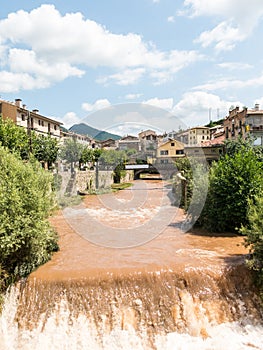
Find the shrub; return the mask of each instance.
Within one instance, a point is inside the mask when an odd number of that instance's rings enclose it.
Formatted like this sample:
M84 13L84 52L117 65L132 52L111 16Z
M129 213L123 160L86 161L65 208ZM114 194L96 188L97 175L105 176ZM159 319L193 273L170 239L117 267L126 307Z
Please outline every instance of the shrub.
M247 226L243 226L240 230L242 234L246 235L245 240L245 246L250 248L250 258L247 262L249 267L254 270L257 274L257 284L263 289L263 192L261 192L261 195L256 196L254 201L252 200L249 201L248 210L248 221Z
M228 231L233 232L240 228L242 225L246 225L248 221L247 212L249 199L253 199L261 190L263 185L262 176L262 162L259 161L257 156L252 148L243 148L234 153L230 157L228 154L221 158L218 163L214 163L210 169L209 184L209 189L206 204L200 219L201 223L210 230L215 230L221 232Z
M51 186L53 179L52 175L42 169L40 165L36 161L28 162L23 161L0 146L0 267L11 276L19 277L25 276L38 266L44 263L50 258L53 251L58 249L57 242L57 235L52 229L47 219L54 205L54 198Z

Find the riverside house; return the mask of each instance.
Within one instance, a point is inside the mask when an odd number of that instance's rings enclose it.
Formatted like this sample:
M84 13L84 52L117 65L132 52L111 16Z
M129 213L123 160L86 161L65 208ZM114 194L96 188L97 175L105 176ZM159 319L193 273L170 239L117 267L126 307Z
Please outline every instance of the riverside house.
M49 135L55 138L60 138L60 127L63 123L40 114L39 110L35 109L31 111L27 109L26 105L22 104L21 99L16 99L15 102L11 102L0 100L0 113L4 119L10 119L14 121L16 125L23 127L29 132L34 130L38 134L45 136Z

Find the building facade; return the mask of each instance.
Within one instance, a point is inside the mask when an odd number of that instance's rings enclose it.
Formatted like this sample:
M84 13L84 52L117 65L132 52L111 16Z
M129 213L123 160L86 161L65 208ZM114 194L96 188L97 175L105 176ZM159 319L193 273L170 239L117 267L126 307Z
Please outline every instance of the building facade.
M260 107L259 104L255 104L255 107L252 109L243 108L240 112L239 107L234 108L233 110L229 111L229 115L225 118L224 123L225 138L230 140L234 140L240 137L244 139L249 135L250 135L255 139L254 144L257 145L263 145L263 111Z
M224 125L225 137L227 139L237 140L239 137L244 137L246 132L245 127L245 123L247 110L245 107L242 111L238 106L233 109L229 111L229 115L225 118L223 125Z
M165 164L169 163L173 163L176 159L180 158L185 157L184 146L184 144L176 140L169 140L158 146L157 152L156 163Z
M246 135L249 134L254 138L255 138L254 144L263 146L263 110L261 109L260 108L259 104L255 104L255 106L253 110L248 110L246 114L245 125Z
M9 119L13 120L15 124L24 128L29 132L34 130L38 134L45 136L49 135L55 138L60 138L60 127L62 123L48 117L41 115L37 109L31 111L27 109L26 105L24 105L20 99L16 99L14 103L6 101L0 100L0 113L4 119Z
M188 144L189 146L194 145L200 145L205 142L209 140L210 140L210 129L209 127L205 127L199 126L201 127L194 127L188 130Z

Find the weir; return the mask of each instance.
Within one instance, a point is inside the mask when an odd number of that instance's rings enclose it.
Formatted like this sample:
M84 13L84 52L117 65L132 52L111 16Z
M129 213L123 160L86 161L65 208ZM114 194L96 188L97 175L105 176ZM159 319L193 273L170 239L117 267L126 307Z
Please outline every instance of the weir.
M60 251L56 253L51 261L42 266L27 279L12 287L7 294L0 320L0 349L22 350L29 349L96 349L159 349L262 349L262 340L263 334L261 301L253 285L251 273L245 266L244 262L247 252L242 245L242 237L228 235L208 237L197 232L185 233L180 230L180 223L183 218L182 212L177 211L175 216L163 232L153 239L136 247L118 249L100 246L76 234L75 228L61 213L51 219L60 234ZM163 191L162 184L158 182L148 182L148 198L143 201L143 207L150 209L143 214L146 221L150 221L151 211L156 217L156 206L160 206L160 195ZM97 197L87 197L84 204L87 209L96 208L98 213L111 198L101 200ZM114 195L124 207L135 195L131 189ZM123 214L120 218L119 224L126 228L130 208L126 206ZM104 210L100 213L104 223L114 227L110 213ZM145 193L139 186L138 193L145 198ZM138 221L134 216L134 225L138 226Z

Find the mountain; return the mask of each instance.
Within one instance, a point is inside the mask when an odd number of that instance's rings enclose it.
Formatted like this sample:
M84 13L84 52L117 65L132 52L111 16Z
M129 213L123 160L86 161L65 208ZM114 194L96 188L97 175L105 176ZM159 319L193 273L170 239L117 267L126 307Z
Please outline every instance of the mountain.
M75 124L69 128L69 131L84 135L87 135L99 141L101 141L106 140L110 138L115 140L119 140L121 137L121 136L104 131L94 128L84 123L79 123L81 124Z

